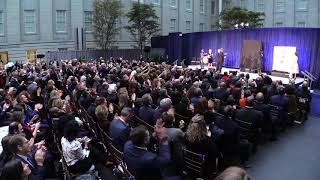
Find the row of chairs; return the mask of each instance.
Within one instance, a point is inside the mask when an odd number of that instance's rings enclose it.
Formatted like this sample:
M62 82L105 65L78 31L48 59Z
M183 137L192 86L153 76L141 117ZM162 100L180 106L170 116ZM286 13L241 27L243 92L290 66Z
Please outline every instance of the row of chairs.
M68 170L67 165L63 156L63 154L61 148L60 139L57 132L55 127L53 126L51 129L51 130L53 137L54 144L55 148L57 151L59 155L61 167L62 167L62 172L61 172L63 180L72 180L71 175ZM51 123L52 125L56 124L57 120L58 121L60 120L57 118L51 118Z
M114 173L115 173L120 176L121 179L128 180L134 180L134 176L129 172L123 160L123 153L116 148L113 143L111 137L107 135L105 131L100 127L98 123L93 120L93 119L80 104L79 106L80 108L79 113L80 117L84 124L87 129L100 141L102 146L103 146L105 153L112 159L110 159L114 164Z
M132 175L127 169L125 164L123 161L123 153L116 148L113 144L112 139L106 134L104 130L99 127L98 123L94 122L92 118L87 114L85 110L81 107L82 116L84 116L85 121L90 123L88 125L97 128L91 128L92 130L97 132L99 140L101 139L106 149L110 154L117 166L115 169L120 173L123 179L135 179ZM186 176L201 177L203 176L204 164L206 158L205 155L199 154L183 148L184 173ZM136 127L140 125L144 125L150 133L153 133L154 127L147 123L137 116L134 116L129 123L131 127ZM114 105L116 113L120 113L120 108L118 109L117 105ZM180 115L185 121L187 118ZM179 116L178 114L175 115Z

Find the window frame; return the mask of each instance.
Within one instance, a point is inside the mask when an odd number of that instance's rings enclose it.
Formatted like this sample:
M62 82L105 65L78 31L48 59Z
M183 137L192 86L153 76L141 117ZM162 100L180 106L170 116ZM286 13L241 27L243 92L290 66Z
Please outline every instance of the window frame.
M200 14L205 14L206 10L205 4L206 6L205 1L206 0L199 0L199 2Z
M170 7L177 8L177 0L172 0L170 0ZM174 4L172 4L173 1L176 3Z
M192 0L188 0L190 6L188 8L187 4L187 0L186 1L186 10L191 11L192 9Z
M215 16L216 14L216 1L215 0L211 0L211 15Z
M151 2L155 5L160 5L161 4L161 0L154 0ZM158 2L155 2L156 1Z
M24 33L27 34L35 34L37 33L36 20L36 14L35 10L24 10ZM31 19L27 19L31 17L32 17L32 21L28 21ZM27 29L29 30L33 30L31 31L27 31ZM26 25L30 25L29 27Z
M200 32L204 32L205 30L205 23L199 23L199 30ZM201 27L202 27L202 28L201 29Z
M93 19L93 11L84 11L84 28L86 33L90 33L94 32ZM87 22L88 23L92 24L91 25L90 29L88 30ZM91 13L90 14L91 21L90 19L88 19L87 13Z
M177 20L175 19L170 19L170 32L174 32L178 31L176 30L176 26ZM174 25L173 23L174 21Z
M66 12L68 11L64 10L56 10L56 22L55 26L56 24L55 30L56 28L56 33L66 33L67 31L67 14ZM64 23L62 20L60 23L59 18L59 13L61 12L65 13L63 14L64 16ZM59 30L58 27L59 27L58 24L61 23L61 26L63 22L64 24L64 30Z
M4 36L5 34L5 27L4 16L4 12L2 11L0 11L0 36ZM2 30L2 34L1 32Z
M189 32L187 33L191 32L191 21L187 20L186 23L186 32ZM189 24L189 28L188 26Z

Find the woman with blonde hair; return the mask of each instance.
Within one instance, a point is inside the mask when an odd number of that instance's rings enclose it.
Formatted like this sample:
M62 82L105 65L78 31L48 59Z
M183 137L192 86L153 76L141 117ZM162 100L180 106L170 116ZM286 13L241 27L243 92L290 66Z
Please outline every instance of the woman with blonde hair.
M98 105L95 111L95 114L97 118L97 122L102 129L106 131L104 132L108 132L110 121L108 119L108 109L106 105Z
M56 99L52 100L52 107L55 107L61 110L63 109L64 105L64 104L63 100L59 99Z
M118 91L118 101L119 99L118 104L119 108L121 109L125 107L129 106L129 97L128 92L126 88L120 88Z
M210 178L216 170L216 160L218 157L218 151L216 146L212 137L210 137L204 120L204 116L197 114L191 120L188 126L186 133L186 147L187 149L196 153L201 154L205 156L204 175L206 179L210 179Z
M129 106L129 99L128 94L127 94L121 93L123 94L119 94L118 97L119 101L118 104L120 109L124 108L125 107Z

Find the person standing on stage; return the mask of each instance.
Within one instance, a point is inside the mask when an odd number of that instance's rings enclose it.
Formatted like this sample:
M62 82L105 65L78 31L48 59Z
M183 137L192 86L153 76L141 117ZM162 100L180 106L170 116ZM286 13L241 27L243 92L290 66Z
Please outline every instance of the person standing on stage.
M201 69L205 68L204 67L204 59L206 55L203 48L201 48L200 57L200 59Z
M213 60L213 56L212 49L209 49L208 52L208 56L207 54L208 60L208 68L211 67L212 67Z
M258 75L261 75L262 73L263 59L264 53L263 55L263 51L262 48L259 52L259 56L257 60L257 67Z
M297 74L299 74L298 58L298 54L299 53L295 52L294 57L293 55L290 71L291 71L290 74L290 78L296 79Z
M223 48L219 48L221 49L218 49L217 60L217 66L216 71L222 72L221 71L224 60L224 51L223 53L224 49Z

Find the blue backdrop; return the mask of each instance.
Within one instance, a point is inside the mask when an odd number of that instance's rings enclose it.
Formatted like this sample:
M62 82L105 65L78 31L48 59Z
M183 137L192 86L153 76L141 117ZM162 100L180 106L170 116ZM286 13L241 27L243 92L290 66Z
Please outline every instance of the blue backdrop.
M183 59L187 59L186 63L190 64L192 57L198 57L200 53L200 49L204 48L206 53L210 47L214 51L219 48L224 48L224 52L228 54L223 65L228 67L239 68L240 62L240 57L241 45L243 40L261 40L264 53L264 71L270 72L272 70L273 58L273 46L295 46L297 49L299 59L298 61L300 70L306 70L319 77L320 73L320 51L319 47L320 43L320 28L258 28L256 29L228 30L219 31L203 32L189 33L185 34L177 33L171 33L167 36L156 37L152 38L152 48L165 48L170 60Z

